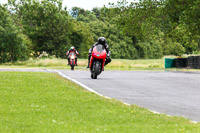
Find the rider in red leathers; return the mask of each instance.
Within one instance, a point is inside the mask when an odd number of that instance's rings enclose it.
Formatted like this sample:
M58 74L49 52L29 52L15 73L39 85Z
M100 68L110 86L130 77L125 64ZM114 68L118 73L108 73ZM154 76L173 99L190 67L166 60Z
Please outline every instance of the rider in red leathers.
M66 56L68 56L68 66L70 63L70 59L68 55L72 52L73 52L77 55L79 55L78 51L76 50L74 46L73 46L67 51ZM75 63L77 67L77 58L75 58Z

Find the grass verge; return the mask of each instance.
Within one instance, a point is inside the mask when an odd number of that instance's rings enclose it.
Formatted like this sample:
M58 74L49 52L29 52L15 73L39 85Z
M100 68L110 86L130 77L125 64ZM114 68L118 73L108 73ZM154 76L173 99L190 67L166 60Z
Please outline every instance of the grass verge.
M58 132L120 132L118 133L137 132L157 133L164 132L200 132L200 123L195 124L185 118L177 117L170 117L163 114L155 114L147 110L133 105L131 106L127 106L118 101L111 99L111 100L103 98L85 90L78 86L61 77L56 74L50 73L15 72L0 72L0 124L0 131L4 133L9 132L30 132L28 133L37 132L43 133Z
M188 72L191 71L200 72L200 69L195 69L171 68L165 69L165 58L176 58L176 56L166 56L161 59L140 59L136 60L122 59L112 59L112 62L108 64L105 68L107 70L135 70L133 71L142 70L146 70L165 71L184 71ZM25 61L20 61L0 64L0 68L32 68L51 69L70 69L70 66L67 65L67 59L53 58L36 58L34 59L30 58L29 60ZM87 65L88 60L86 59L78 59L78 66L75 67L75 69L78 69L85 70ZM187 57L185 54L184 57Z
M164 70L164 59L146 60L136 60L118 59L112 59L112 62L110 63L106 66L106 69L111 70ZM67 60L65 59L61 59L55 58L51 59L45 58L47 59L30 59L27 61L20 61L13 63L8 63L2 64L1 63L0 68L4 67L14 68L18 67L23 68L28 68L26 67L33 68L37 68L56 69L70 69L70 66L67 66ZM87 65L87 59L78 59L78 67L74 68L77 69L85 69Z

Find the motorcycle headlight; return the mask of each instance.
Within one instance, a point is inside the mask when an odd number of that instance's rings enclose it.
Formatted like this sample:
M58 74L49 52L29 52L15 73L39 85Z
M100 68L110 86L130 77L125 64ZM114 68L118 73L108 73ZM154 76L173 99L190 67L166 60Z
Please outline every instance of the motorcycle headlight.
M75 59L74 55L73 57L72 55L71 59Z

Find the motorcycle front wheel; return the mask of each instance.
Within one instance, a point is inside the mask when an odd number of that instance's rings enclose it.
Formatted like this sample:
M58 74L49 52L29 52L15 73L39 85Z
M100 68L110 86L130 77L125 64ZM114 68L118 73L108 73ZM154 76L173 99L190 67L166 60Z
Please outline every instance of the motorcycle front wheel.
M97 75L94 73L92 73L91 76L92 79L97 79Z
M74 61L72 61L71 66L71 70L74 71L74 67L75 65Z
M93 70L91 76L92 79L97 79L97 75L99 74L100 70L100 66L98 65L100 65L99 61L96 61L93 66Z

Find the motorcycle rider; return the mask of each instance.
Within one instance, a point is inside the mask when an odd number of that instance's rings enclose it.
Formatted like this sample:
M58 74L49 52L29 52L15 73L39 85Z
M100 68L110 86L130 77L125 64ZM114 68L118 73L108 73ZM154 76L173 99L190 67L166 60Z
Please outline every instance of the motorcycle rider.
M70 63L70 59L68 55L73 52L74 53L77 55L79 55L78 51L76 50L74 46L70 46L72 47L67 51L66 56L68 56L68 64L67 65L71 64ZM76 56L75 61L76 67L77 65L77 58Z
M97 42L94 44L93 45L89 50L88 60L88 64L87 68L89 68L90 60L90 58L92 54L93 49L96 45L101 44L103 45L106 50L107 54L106 61L105 60L105 65L104 66L111 62L111 57L110 59L111 51L110 52L109 47L107 43L106 44L106 39L103 37L99 37Z

